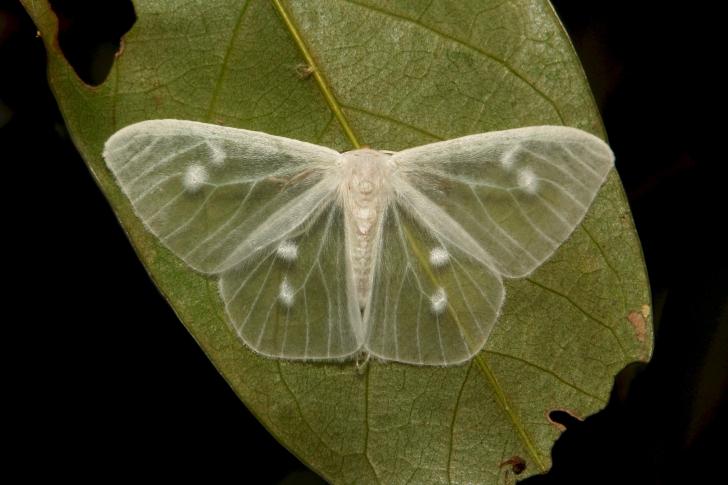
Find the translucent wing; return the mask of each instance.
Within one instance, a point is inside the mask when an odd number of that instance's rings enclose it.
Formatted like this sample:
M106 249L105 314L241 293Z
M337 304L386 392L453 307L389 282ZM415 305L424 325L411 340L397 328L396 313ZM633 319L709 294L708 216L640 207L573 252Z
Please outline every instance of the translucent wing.
M498 316L504 297L504 289L500 275L486 264L435 234L421 221L413 218L402 205L390 205L384 219L382 229L382 243L372 289L371 303L365 317L369 331L366 347L371 354L383 359L422 365L449 365L467 361L482 348Z
M234 267L268 246L277 244L308 220L314 218L334 195L336 183L326 176L339 160L340 154L333 150L304 142L257 132L183 120L150 120L131 125L115 133L106 143L104 153L105 160L142 221L168 247L194 269L207 273L218 273Z
M580 222L613 165L614 156L608 146L597 137L573 128L553 126L538 126L474 135L413 148L394 154L392 158L408 185L402 185L407 193L401 196L417 219L423 220L434 234L506 276L519 277L529 274L549 257L565 241ZM435 217L433 212L451 217Z
M353 281L346 265L343 222L343 214L337 204L331 203L313 220L304 225L279 244L268 248L234 268L222 273L220 283L221 295L234 328L245 343L260 353L273 357L292 359L334 359L347 357L359 350L364 339L360 311L353 290Z
M292 359L335 359L354 354L362 345L363 335L361 315L355 298L350 298L351 279L345 265L342 216L335 201L337 182L335 169L341 154L327 148L262 133L180 120L152 120L131 125L114 134L106 143L104 157L141 220L171 250L195 270L219 275L221 295L232 326L244 342L256 351L269 356Z

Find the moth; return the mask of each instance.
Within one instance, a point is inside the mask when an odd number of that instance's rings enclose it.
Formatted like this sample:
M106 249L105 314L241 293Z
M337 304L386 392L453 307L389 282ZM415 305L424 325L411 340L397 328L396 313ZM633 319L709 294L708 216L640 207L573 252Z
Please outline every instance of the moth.
M122 128L108 139L102 156L145 227L190 268L219 279L219 291L231 328L250 349L268 357L295 360L346 360L364 356L416 365L454 365L468 361L482 349L501 312L505 296L503 279L528 276L556 251L580 223L612 167L615 156L604 141L579 129L560 126L537 126L477 134L393 152L363 148L341 153L323 146L269 134L184 120L148 120Z

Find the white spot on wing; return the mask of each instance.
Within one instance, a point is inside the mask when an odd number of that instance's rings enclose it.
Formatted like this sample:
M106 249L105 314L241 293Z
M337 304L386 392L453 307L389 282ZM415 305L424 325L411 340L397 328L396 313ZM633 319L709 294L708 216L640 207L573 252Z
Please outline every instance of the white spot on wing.
M298 253L298 248L295 242L288 240L283 240L279 245L277 249L277 256L281 259L287 262L293 262L297 259Z
M279 299L281 303L285 306L289 308L293 305L294 301L294 290L288 281L287 277L284 277L279 289Z
M517 180L519 187L528 193L533 194L537 191L538 187L538 181L535 175L531 170L527 169L522 169L518 174Z
M216 167L220 167L224 164L225 158L225 154L223 150L216 144L208 143L211 153L211 157L210 161L212 165Z
M188 167L185 173L183 181L184 188L189 192L193 193L199 190L208 180L208 174L204 167L200 165L193 165Z
M442 314L445 310L447 306L447 296L445 291L442 287L438 287L434 292L430 298L431 305L431 309L434 314L438 315Z
M513 166L516 159L516 155L518 151L518 147L515 147L502 154L501 160L501 164L504 169L509 170Z
M447 264L449 260L449 253L445 248L441 247L436 247L431 250L429 257L430 264L434 267L437 268L441 267Z

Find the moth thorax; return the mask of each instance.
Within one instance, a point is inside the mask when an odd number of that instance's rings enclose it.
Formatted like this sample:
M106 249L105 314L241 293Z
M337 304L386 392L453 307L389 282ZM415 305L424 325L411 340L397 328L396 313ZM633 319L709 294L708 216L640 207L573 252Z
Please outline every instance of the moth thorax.
M361 149L344 153L342 188L341 192L347 228L347 249L349 262L354 278L359 304L362 309L369 299L377 239L381 220L387 204L388 193L387 188L387 178L391 176L391 169L389 163L389 155L370 149Z

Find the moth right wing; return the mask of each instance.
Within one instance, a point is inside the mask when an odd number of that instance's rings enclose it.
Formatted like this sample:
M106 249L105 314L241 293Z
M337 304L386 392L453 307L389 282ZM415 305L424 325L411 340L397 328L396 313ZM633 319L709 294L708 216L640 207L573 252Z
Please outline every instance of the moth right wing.
M335 203L328 203L318 216L308 221L285 240L258 252L256 256L221 274L220 285L221 295L234 329L242 340L255 351L270 357L301 360L318 360L343 359L356 353L363 345L363 327L352 276L347 268L344 235L344 220L341 208Z
M231 325L243 342L257 352L271 357L312 360L344 358L358 352L363 342L361 317L345 262L343 234L343 217L335 202L337 181L334 171L341 157L338 152L316 145L257 132L181 120L151 120L129 126L114 134L106 143L104 157L138 216L150 231L187 264L201 272L219 275L220 291Z
M596 137L577 129L554 126L539 126L474 135L413 148L392 154L391 160L397 168L391 182L397 202L389 206L382 230L382 242L373 283L371 301L365 320L369 330L366 346L373 355L389 360L428 365L447 365L465 361L482 349L499 314L505 293L501 276L520 277L529 273L545 261L569 236L580 222L613 165L613 154L607 145Z
M123 191L129 198L137 215L151 232L192 268L207 274L220 273L235 266L270 244L276 244L299 225L316 216L326 202L331 199L334 188L325 176L339 162L340 154L334 150L304 142L257 132L183 120L148 120L125 127L111 136L105 145L104 158Z

